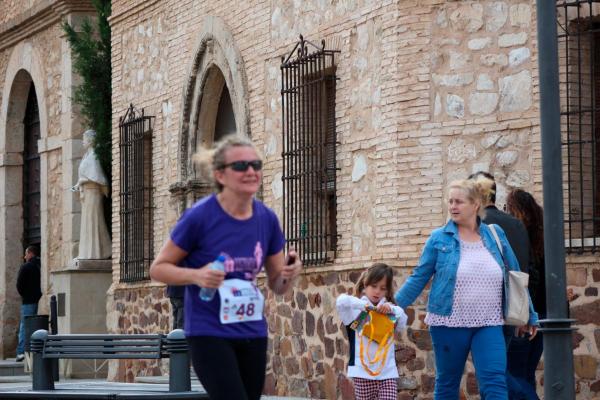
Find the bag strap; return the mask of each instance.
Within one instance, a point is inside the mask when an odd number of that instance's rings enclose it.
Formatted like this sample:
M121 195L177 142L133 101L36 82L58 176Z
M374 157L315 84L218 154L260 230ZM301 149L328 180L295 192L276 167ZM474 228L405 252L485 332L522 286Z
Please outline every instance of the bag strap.
M487 226L489 227L496 242L498 248L501 254L502 259L504 266L504 267L508 269L507 266L506 261L504 257L503 248L500 240L495 228L495 224L491 224Z

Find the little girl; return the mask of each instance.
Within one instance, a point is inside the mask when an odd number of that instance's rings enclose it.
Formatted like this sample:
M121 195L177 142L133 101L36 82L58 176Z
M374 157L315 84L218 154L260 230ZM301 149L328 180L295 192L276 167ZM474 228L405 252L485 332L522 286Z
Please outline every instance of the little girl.
M397 400L397 378L399 377L395 359L393 328L394 322L396 331L406 326L407 317L402 308L392 303L393 287L392 289L393 271L391 267L382 263L376 263L365 271L358 280L355 289L356 297L343 294L337 298L336 305L338 313L347 330L350 350L350 356L347 376L353 379L356 400ZM377 321L384 322L378 326L385 325L389 330L384 339L378 338L382 343L377 343L373 338L374 326ZM370 315L367 310L373 310Z

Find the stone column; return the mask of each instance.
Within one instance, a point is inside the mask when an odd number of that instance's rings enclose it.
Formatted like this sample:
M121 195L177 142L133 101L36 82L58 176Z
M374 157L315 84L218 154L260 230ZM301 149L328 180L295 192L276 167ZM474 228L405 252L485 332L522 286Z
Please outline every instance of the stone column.
M0 217L0 232L0 264L5 266L4 274L0 274L0 288L6 288L0 292L0 317L2 321L0 325L0 338L2 345L0 349L0 359L12 355L16 351L20 298L16 289L16 280L19 267L22 262L22 245L21 240L14 240L23 236L22 210L22 168L23 162L21 153L5 153L0 155L0 189Z
M73 95L73 87L80 83L80 79L73 70L73 65L71 50L66 35L62 35L62 78L60 83L61 89L61 108L62 112L60 116L61 134L63 141L62 148L63 152L62 157L63 163L62 167L63 185L65 189L63 199L63 267L78 255L78 248L80 221L81 206L76 193L66 190L76 183L78 166L84 151L81 142L81 134L84 130L82 125L80 116L75 112L71 99ZM95 17L88 14L70 14L66 20L73 26L79 26L85 17Z

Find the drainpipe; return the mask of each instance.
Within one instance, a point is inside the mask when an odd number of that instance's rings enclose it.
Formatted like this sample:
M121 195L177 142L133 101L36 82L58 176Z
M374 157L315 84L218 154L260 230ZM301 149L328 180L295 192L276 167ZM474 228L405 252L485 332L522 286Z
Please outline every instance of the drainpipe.
M558 47L556 5L556 0L537 0L538 63L539 67L540 104L544 218L544 231L547 307L547 318L541 322L544 344L544 398L548 400L575 400L572 342L572 329L571 324L574 320L568 318L568 305L566 297L566 270L563 213L560 114Z

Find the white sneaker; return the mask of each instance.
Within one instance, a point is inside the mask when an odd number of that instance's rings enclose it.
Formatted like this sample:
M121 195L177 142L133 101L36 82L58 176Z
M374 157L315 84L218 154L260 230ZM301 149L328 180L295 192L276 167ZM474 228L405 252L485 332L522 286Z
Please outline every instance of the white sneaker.
M16 362L20 362L24 360L25 356L24 354L18 354L16 357Z

